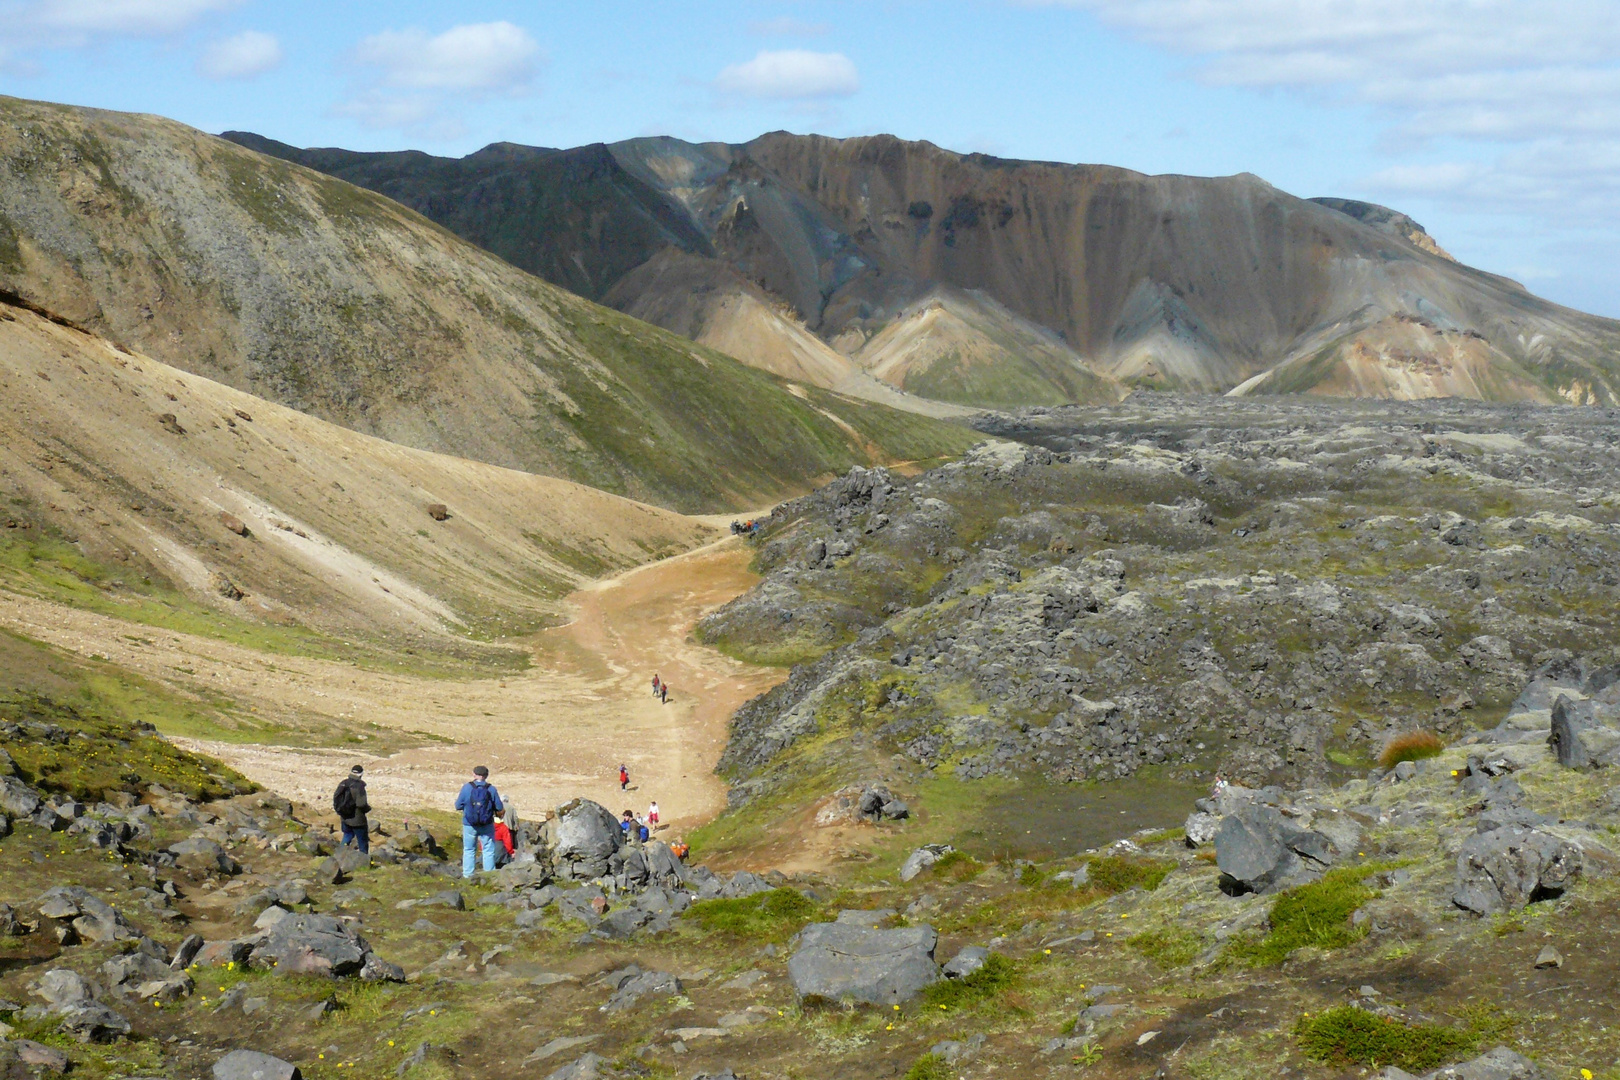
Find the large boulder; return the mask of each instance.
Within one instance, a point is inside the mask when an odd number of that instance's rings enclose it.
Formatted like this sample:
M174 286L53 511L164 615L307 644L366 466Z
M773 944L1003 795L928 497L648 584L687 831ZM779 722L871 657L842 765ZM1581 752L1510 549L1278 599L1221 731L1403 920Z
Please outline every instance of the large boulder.
M623 834L615 816L599 804L587 799L577 799L559 808L551 849L558 878L575 880L591 880L608 874L610 861L623 845Z
M234 1050L219 1059L213 1067L212 1074L215 1080L302 1080L301 1073L297 1066L267 1054L248 1050Z
M204 873L232 875L239 873L241 868L218 842L202 837L192 837L173 844L168 849L180 867Z
M84 1001L69 1005L57 1011L60 1030L73 1036L82 1042L107 1043L129 1035L132 1029L128 1020L119 1013L104 1005L93 1001Z
M955 850L953 846L948 844L928 844L912 852L903 863L899 871L899 877L902 882L909 882L926 870L931 869L939 859Z
M8 775L0 778L0 810L15 818L28 818L35 814L43 804L43 800L39 793L20 781Z
M1422 1080L1547 1080L1548 1074L1530 1060L1504 1047L1499 1047L1479 1057L1463 1063L1443 1067L1423 1075ZM1420 1080L1404 1070L1390 1065L1377 1074L1376 1080Z
M1571 842L1541 830L1519 826L1508 826L1475 835L1464 843L1457 857L1457 885L1452 898L1457 906L1481 915L1521 909L1531 902L1561 895L1579 875L1583 862L1582 851Z
M272 967L282 974L308 974L335 977L360 974L371 951L364 938L347 922L330 916L307 914L290 914L270 926L252 946L251 961L256 967Z
M41 895L35 905L41 916L71 927L81 939L96 942L105 942L129 939L138 936L138 932L108 903L81 886L58 886Z
M1548 742L1562 766L1577 768L1603 767L1620 762L1620 711L1591 698L1578 700L1561 694L1553 704Z
M1274 808L1254 802L1223 818L1214 835L1217 865L1224 875L1223 884L1229 891L1267 893L1291 887L1314 879L1342 856L1343 835L1337 838L1327 832L1298 828Z
M938 935L933 927L924 925L892 929L876 929L841 923L812 923L799 934L797 950L788 962L788 974L800 999L815 997L887 1006L908 1001L941 977L933 955Z

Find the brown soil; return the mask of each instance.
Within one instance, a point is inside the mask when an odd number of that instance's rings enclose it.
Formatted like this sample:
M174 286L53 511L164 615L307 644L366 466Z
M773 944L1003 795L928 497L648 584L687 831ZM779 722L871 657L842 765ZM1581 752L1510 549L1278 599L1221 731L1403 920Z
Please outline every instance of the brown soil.
M504 796L529 815L581 794L611 807L645 812L648 800L657 799L671 835L714 817L724 806L725 789L712 770L725 743L727 717L739 704L780 680L785 672L743 664L696 644L689 633L699 617L750 587L749 551L741 541L729 539L592 584L569 598L578 615L570 623L532 638L535 662L527 672L502 678L449 679L363 670L343 662L268 654L224 642L146 627L131 635L131 624L40 600L9 596L0 610L0 625L82 655L98 655L148 678L234 700L258 719L324 723L346 733L374 724L390 733L416 733L421 744L382 757L354 747L301 748L178 738L174 741L217 757L279 794L320 806L351 763L364 762L373 805L387 818L428 808L446 809L474 764L486 763ZM672 684L667 705L653 700L650 681L655 671ZM631 769L632 792L620 793L615 772L622 761Z

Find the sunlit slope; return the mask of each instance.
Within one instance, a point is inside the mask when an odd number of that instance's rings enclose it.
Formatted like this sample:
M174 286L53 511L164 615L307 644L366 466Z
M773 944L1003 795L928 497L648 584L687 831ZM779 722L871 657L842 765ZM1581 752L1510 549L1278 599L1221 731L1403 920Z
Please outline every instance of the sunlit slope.
M0 287L168 363L344 426L405 445L566 478L680 510L716 510L758 505L861 462L949 452L964 441L960 431L933 421L865 409L841 424L792 395L780 379L585 300L521 271L384 197L159 118L0 99Z

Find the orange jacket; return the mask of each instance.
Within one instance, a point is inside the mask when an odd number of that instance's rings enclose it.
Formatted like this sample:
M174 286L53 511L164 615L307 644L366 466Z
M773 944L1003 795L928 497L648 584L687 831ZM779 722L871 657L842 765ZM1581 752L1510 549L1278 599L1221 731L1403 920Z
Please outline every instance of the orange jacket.
M511 832L504 822L497 822L494 826L493 834L497 842L503 846L509 856L515 855L515 845Z

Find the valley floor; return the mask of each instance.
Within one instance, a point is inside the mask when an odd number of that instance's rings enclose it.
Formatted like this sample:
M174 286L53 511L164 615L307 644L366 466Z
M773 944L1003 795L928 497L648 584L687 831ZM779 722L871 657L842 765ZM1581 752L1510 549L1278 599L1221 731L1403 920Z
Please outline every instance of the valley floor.
M742 702L780 681L786 671L741 663L689 639L695 620L748 589L756 579L747 571L750 553L741 540L729 539L592 583L568 599L576 614L571 622L528 639L534 661L526 670L499 677L450 677L368 670L346 662L266 653L223 641L140 625L38 599L10 595L0 607L0 627L213 700L225 699L248 717L331 733L325 745L274 745L232 737L173 739L177 744L218 758L275 792L320 806L352 763L364 763L373 805L388 814L447 807L474 764L487 763L507 800L532 812L582 794L617 809L659 801L663 820L680 830L708 821L725 806L725 787L712 770L725 744L727 719ZM672 685L667 704L651 698L651 677L656 672ZM615 774L621 761L630 767L633 791L620 793Z

